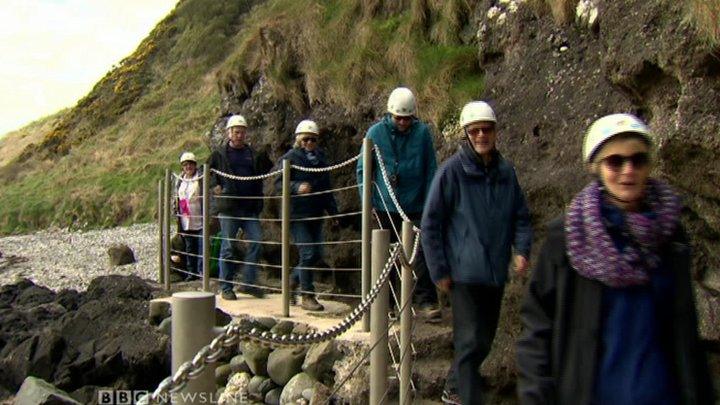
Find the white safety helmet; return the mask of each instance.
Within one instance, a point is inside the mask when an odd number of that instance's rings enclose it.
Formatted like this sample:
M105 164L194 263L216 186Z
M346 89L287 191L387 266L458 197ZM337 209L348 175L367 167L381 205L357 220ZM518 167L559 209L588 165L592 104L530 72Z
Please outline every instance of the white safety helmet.
M190 161L196 163L197 163L197 160L195 155L191 152L183 152L180 158L180 164L182 164L185 162Z
M483 121L496 123L496 116L489 104L483 101L473 101L466 104L463 108L460 115L460 124L463 128L470 124Z
M303 134L308 133L319 135L319 131L318 126L314 121L310 120L302 120L297 126L295 130L295 135Z
M646 140L650 145L652 142L652 136L647 126L638 118L630 114L619 113L605 116L595 121L590 127L584 138L583 147L583 161L587 163L591 162L602 144L612 137L622 133L634 133L638 134Z
M416 109L416 102L415 97L411 90L405 87L398 87L392 91L388 99L387 106L387 111L395 116L411 116L415 115Z
M247 127L247 123L244 117L243 116L238 114L239 115L232 115L227 121L226 125L226 129L228 129L232 127L237 126Z

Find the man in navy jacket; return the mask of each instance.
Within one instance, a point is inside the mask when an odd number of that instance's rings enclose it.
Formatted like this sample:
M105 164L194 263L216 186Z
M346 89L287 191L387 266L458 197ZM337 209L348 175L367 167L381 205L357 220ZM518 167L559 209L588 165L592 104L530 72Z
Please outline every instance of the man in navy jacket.
M443 396L445 403L482 404L479 367L489 352L496 331L504 288L511 258L517 273L522 274L527 271L531 242L529 211L513 167L496 149L496 119L493 109L485 102L476 101L466 104L461 113L460 122L467 138L458 151L438 171L432 182L422 217L422 244L431 277L440 290L450 294L453 313L454 359Z

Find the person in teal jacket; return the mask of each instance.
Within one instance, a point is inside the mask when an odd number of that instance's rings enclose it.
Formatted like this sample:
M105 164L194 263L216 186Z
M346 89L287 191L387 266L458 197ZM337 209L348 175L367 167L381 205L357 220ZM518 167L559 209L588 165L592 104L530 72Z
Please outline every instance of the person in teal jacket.
M415 117L416 109L415 95L408 88L398 87L390 94L387 106L387 114L378 122L371 126L366 135L379 150L391 184L387 185L378 166L379 162L375 160L373 178L378 187L373 186L372 195L372 205L380 221L382 228L391 230L391 242L396 241L393 230L393 224L399 233L402 224L401 209L418 228L422 212L431 182L437 168L433 139L429 126ZM428 319L437 319L441 315L437 305L437 293L428 274L424 256L420 250L414 270L418 277L414 299ZM362 184L364 168L362 159L359 159L356 170L358 184ZM389 188L392 188L400 207L396 207L390 196Z

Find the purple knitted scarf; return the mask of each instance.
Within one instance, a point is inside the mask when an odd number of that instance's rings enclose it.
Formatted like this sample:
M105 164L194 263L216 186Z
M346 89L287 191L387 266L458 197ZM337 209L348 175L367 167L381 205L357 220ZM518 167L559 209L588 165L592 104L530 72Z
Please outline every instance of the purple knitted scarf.
M680 199L665 183L655 180L648 180L646 192L646 203L652 212L656 214L655 218L649 218L641 213L625 212L625 227L633 241L620 252L615 245L608 232L601 215L602 190L598 182L594 181L584 188L573 200L568 209L565 220L566 241L568 256L572 267L582 276L597 280L610 287L623 287L646 284L649 279L649 271L658 267L660 261L658 252L663 243L668 240L675 230L678 223L681 206Z

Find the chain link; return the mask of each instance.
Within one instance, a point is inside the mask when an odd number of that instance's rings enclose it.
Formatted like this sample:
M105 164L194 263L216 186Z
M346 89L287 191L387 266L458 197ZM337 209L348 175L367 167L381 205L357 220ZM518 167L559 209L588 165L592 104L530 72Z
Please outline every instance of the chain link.
M145 405L159 402L170 394L175 393L183 389L190 379L196 378L209 363L215 363L220 359L227 349L235 347L241 341L251 341L267 347L302 346L310 345L333 339L347 331L360 319L377 297L382 287L387 281L393 265L401 256L402 250L398 243L392 245L391 253L380 275L368 294L361 302L349 315L336 325L321 332L313 332L301 335L291 333L282 335L265 331L260 331L256 328L247 330L249 326L234 322L226 326L222 333L213 339L211 343L200 349L193 359L182 364L174 375L166 378L160 383L154 392L141 398L137 403Z
M227 173L214 169L210 169L210 171L220 176L233 180L246 181L250 181L263 180L274 176L282 173L282 168L262 175L252 176L238 176Z
M385 165L379 148L375 147L374 150L378 161L378 165L380 168L382 177L389 195L393 203L397 209L399 214L404 221L412 222L403 210L398 201L390 181L389 180ZM414 225L413 226L413 231L418 232L421 230Z
M204 178L204 174L202 175L196 175L195 177L188 179L186 179L182 177L175 173L171 173L175 178L176 179L182 181L188 181L188 182L192 181L196 181L200 180Z
M294 169L306 172L312 172L317 173L330 171L338 169L350 164L356 161L360 158L360 154L359 154L343 162L331 166L320 168L314 168L294 165L290 166Z

